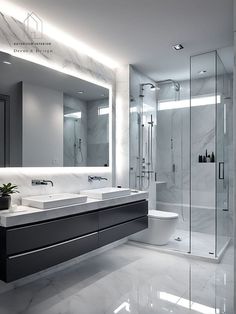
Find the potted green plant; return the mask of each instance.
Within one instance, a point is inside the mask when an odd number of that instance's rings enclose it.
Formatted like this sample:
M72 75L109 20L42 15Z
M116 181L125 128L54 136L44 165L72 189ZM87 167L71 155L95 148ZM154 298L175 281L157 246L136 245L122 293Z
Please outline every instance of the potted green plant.
M2 210L9 209L11 204L11 194L18 193L20 192L17 190L17 186L10 183L7 184L2 184L4 185L0 186L0 210Z

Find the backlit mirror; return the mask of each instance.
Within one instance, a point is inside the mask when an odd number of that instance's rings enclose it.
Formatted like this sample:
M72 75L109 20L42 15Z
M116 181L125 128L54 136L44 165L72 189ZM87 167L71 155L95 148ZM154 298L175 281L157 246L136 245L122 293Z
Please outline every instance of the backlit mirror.
M103 167L109 166L109 142L110 108L109 89L28 61L13 57L1 52L0 55L0 167L87 167Z

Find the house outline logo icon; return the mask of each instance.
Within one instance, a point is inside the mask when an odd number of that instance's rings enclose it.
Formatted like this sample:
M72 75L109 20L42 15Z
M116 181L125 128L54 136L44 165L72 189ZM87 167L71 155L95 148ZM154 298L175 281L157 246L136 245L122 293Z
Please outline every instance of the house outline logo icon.
M25 29L28 34L32 36L31 37L35 39L39 39L43 37L43 23L41 19L33 12L29 13L28 12L26 19L25 17L24 23Z

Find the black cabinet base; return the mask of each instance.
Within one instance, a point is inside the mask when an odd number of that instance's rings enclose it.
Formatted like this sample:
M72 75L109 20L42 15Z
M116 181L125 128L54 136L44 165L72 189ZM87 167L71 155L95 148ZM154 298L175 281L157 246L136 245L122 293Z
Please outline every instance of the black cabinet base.
M140 201L98 210L88 213L84 213L71 216L54 219L49 221L8 228L0 227L0 279L6 282L10 282L35 273L84 254L142 230L148 227L148 202L144 200Z
M63 262L81 255L93 250L97 248L98 244L98 232L92 234L58 244L45 248L17 255L7 258L6 263L6 270L4 281L9 282L40 271Z
M130 235L145 229L148 227L148 216L137 219L111 227L101 231L99 231L99 247L103 246L116 241L120 239L124 238Z

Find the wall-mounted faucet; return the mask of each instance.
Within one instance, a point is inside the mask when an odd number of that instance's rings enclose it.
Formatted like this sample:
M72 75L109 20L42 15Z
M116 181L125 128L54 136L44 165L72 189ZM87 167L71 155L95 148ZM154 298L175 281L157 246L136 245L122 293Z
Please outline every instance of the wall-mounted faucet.
M107 178L99 176L88 176L88 182L98 181L105 180L109 180Z
M53 181L49 180L42 180L34 179L32 180L32 184L33 186L40 185L48 185L50 183L53 187L53 184L54 186Z

